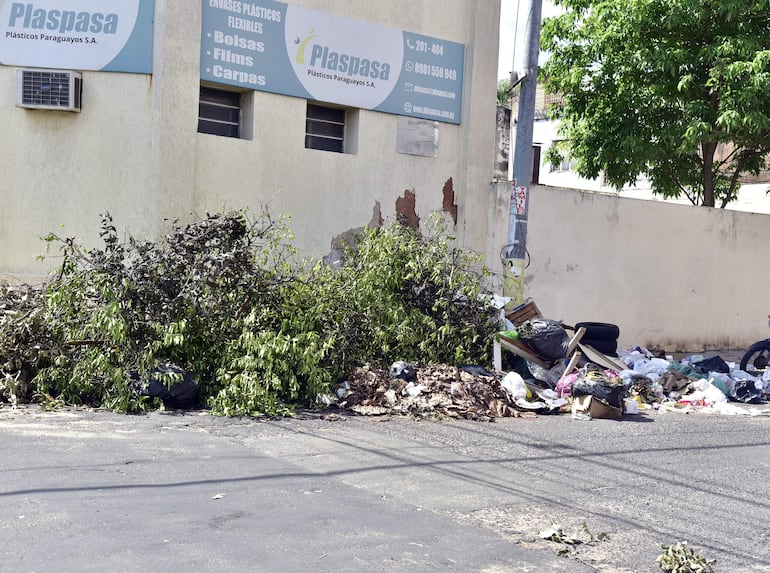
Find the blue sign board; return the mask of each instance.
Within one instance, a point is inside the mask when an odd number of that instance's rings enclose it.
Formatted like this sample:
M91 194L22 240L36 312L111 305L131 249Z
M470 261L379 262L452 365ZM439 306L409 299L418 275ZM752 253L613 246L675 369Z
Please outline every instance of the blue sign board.
M201 79L205 81L396 114L459 124L461 117L464 53L463 44L336 16L271 0L203 0L201 55Z
M0 0L0 64L47 68L144 73L151 73L154 11L154 0Z

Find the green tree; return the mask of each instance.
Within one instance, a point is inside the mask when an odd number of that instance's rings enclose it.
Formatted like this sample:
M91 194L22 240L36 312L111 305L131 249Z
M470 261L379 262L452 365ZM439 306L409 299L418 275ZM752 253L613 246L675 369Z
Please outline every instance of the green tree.
M756 174L765 167L770 145L770 0L555 0L566 12L543 23L541 45L551 55L543 70L548 92L561 94L564 100L559 109L564 146L553 150L549 158L553 163L565 153L577 159L577 172L592 179L602 172L609 183L618 188L634 182L641 173L650 177L654 192L667 198L686 196L694 205L723 207L737 198L740 174Z
M497 106L509 108L511 107L511 97L510 80L506 78L499 80L497 86Z

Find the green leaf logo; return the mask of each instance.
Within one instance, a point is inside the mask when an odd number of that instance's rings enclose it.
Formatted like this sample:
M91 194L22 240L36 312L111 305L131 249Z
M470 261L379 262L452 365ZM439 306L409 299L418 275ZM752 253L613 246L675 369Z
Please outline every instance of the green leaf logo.
M319 35L315 34L313 29L311 29L306 37L300 42L299 36L293 42L299 44L296 54L295 59L296 63L304 65L305 63L305 49L310 40Z

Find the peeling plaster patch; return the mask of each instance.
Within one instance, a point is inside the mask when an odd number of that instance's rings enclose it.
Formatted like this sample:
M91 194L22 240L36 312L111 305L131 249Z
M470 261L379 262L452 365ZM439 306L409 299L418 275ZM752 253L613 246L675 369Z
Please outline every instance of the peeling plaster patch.
M379 201L375 201L373 209L372 218L369 224L369 228L379 228L383 226L384 222L381 211L381 205Z
M416 196L414 190L404 190L404 197L397 197L395 204L396 216L399 223L415 229L419 229L420 218L416 213Z
M366 227L356 227L348 230L334 237L331 242L331 248L330 253L323 257L323 263L336 269L341 267L343 263L345 250L348 247L352 247L355 245L357 236L363 233ZM373 208L372 217L367 227L372 228L379 228L383 226L384 222L381 211L381 205L379 201L375 201Z
M458 208L455 202L455 195L453 187L453 179L450 177L443 186L443 200L442 209L451 215L456 226L457 224L458 212Z

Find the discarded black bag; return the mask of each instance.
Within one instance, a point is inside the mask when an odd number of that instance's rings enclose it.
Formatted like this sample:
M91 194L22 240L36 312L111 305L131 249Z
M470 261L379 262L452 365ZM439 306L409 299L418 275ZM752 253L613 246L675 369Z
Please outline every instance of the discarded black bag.
M727 363L719 356L715 356L696 362L692 363L692 366L703 374L707 374L711 372L716 372L728 374L730 373L730 369Z
M559 322L548 319L537 318L528 320L521 324L517 330L521 340L534 351L540 357L547 360L557 360L565 358L569 341L569 336L566 331Z
M178 367L167 365L153 369L142 379L136 372L131 375L138 393L144 396L160 398L166 407L177 409L187 409L196 408L198 401L198 385L188 373Z
M497 376L492 372L482 366L469 364L463 364L459 366L461 370L470 374L474 376L483 376L493 378Z
M610 377L599 371L589 371L579 376L573 383L572 388L572 396L590 395L598 398L610 405L616 408L622 408L623 404L623 399L629 394L622 380L614 377Z
M396 361L391 366L389 372L390 377L394 379L401 379L408 382L413 382L417 380L417 372L414 366L403 361Z
M757 388L755 382L751 380L736 380L733 387L729 394L729 398L735 401L746 403L759 403L763 401L763 393L761 389Z

